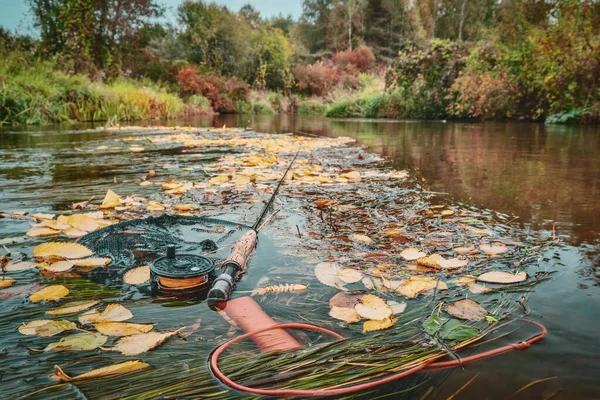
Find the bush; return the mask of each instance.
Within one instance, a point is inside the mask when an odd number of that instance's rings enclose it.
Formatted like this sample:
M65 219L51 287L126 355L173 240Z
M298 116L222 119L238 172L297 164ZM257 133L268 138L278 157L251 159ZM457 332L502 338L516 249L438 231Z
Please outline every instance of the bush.
M322 96L328 93L340 83L340 70L330 62L320 61L310 65L298 65L294 70L294 75L298 91L307 95Z
M326 117L335 118L361 118L365 116L364 110L361 106L360 101L354 100L341 100L333 103L329 108L325 114Z
M346 73L354 75L359 72L368 72L372 70L375 64L375 57L371 48L363 46L357 49L339 52L333 55L332 60L334 65L345 71Z
M255 114L262 115L270 115L275 114L275 112L269 103L263 101L259 101L253 104L253 111Z
M323 115L328 111L328 106L317 100L307 100L299 103L298 109L297 113L301 115Z
M250 102L243 100L239 100L235 102L235 108L238 113L243 114L249 114L253 112L253 108Z

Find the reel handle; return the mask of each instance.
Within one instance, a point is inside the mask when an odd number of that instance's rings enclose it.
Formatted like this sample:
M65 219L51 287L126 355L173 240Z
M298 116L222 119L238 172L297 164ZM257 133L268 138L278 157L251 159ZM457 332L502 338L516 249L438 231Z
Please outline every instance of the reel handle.
M210 308L214 310L223 308L222 303L227 302L231 293L235 286L235 282L238 274L245 271L247 260L255 249L257 242L257 235L254 230L250 230L243 235L235 245L227 260L224 263L224 271L215 280L207 296L207 302Z

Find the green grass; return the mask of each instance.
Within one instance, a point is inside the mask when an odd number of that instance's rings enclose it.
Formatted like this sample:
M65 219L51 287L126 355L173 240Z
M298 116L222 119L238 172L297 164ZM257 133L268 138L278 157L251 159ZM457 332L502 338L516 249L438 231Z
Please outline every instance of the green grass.
M318 100L307 100L299 102L298 109L297 113L301 115L324 115L328 109L327 105Z

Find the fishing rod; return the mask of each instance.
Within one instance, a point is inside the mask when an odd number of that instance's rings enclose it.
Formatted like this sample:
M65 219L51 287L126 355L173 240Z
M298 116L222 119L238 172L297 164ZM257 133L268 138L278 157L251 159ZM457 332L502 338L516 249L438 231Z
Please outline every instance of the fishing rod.
M214 281L212 286L207 295L207 302L210 308L214 310L222 309L222 303L227 302L235 285L236 277L245 270L247 262L257 245L257 234L261 223L273 203L280 188L297 157L300 151L300 148L296 153L274 190L272 195L254 224L249 231L244 234L235 244L229 256L224 262L222 267L223 271Z

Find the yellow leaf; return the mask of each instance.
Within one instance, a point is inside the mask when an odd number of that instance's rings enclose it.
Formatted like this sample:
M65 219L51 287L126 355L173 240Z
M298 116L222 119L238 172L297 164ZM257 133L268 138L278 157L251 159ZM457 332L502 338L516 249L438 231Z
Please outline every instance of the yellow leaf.
M397 292L409 298L415 298L419 294L423 292L437 288L439 290L447 290L447 285L443 282L439 282L435 279L430 277L425 277L413 276L406 280L398 287Z
M418 264L433 268L440 269L447 269L445 270L457 269L465 266L468 264L468 260L461 260L457 258L448 259L444 259L440 254L434 254L430 256L417 259Z
M144 266L136 268L130 270L125 274L123 278L124 282L133 285L141 284L149 281L150 277L150 266Z
M69 228L69 225L67 224L52 220L43 220L42 225L51 229L62 231L63 230Z
M403 250L400 254L404 259L408 261L412 261L426 256L426 253L422 252L415 248L408 248Z
M129 319L133 317L132 313L128 309L123 306L119 304L109 304L101 314L96 310L91 310L84 313L80 315L78 319L81 324L87 324L95 322L115 322L124 321Z
M352 234L351 237L354 240L359 242L368 244L373 242L373 240L369 237L365 235L357 234Z
M384 330L390 328L397 320L397 318L390 317L380 320L373 320L365 321L363 325L363 333L374 331Z
M80 259L72 260L72 261L75 266L82 267L99 267L107 265L112 261L110 258L98 257L91 257L93 258Z
M32 216L35 220L42 221L47 220L51 220L53 219L55 215L53 214L47 214L39 213L37 214L33 214Z
M72 259L82 258L90 256L94 254L90 249L78 243L60 242L49 242L38 245L34 248L33 253L34 257L46 258L50 258L54 257Z
M374 295L364 295L354 307L356 311L361 317L369 319L381 320L390 317L392 314L392 310L388 306L384 300Z
M161 211L166 209L166 206L163 204L159 203L155 201L149 201L147 205L146 209L150 211Z
M74 313L81 311L94 306L100 302L100 300L94 300L90 301L81 301L66 303L62 307L52 310L47 311L46 314L56 315L60 315Z
M93 325L96 330L101 333L108 336L129 336L148 332L152 330L154 324L139 324L120 322L103 322L101 323L97 323Z
M136 360L134 361L128 361L106 367L99 368L77 376L73 377L68 376L57 364L53 367L58 371L53 374L51 378L55 380L67 382L78 381L109 376L123 374L143 369L150 368L149 364Z
M348 308L333 306L330 310L329 315L334 318L340 320L344 321L349 323L358 322L361 318L354 308Z
M189 211L192 209L191 205L185 204L174 205L173 209L177 211Z
M102 203L99 207L102 208L113 208L119 206L121 197L110 189L109 188Z
M18 329L21 334L26 335L38 335L44 337L52 336L60 333L64 331L77 329L76 324L70 321L64 320L35 320L25 324L21 325Z
M154 332L145 333L122 337L111 349L112 350L121 352L121 354L130 356L140 354L150 350L158 346L171 336L175 335L179 331L168 331L164 333Z
M15 282L16 281L12 278L5 276L0 276L0 289L2 288L6 288L12 286Z
M78 238L86 235L89 232L84 231L71 227L70 227L63 230L63 233L71 237Z
M484 235L489 233L487 229L478 228L474 227L464 224L459 224L460 227L471 232L481 235Z
M211 185L217 185L225 183L227 183L230 179L229 175L221 174L220 175L216 175L207 182Z
M37 303L41 301L50 301L57 300L66 296L69 294L68 288L62 285L50 285L34 293L30 297L30 301L33 303Z
M337 273L338 278L347 283L354 283L359 281L363 278L363 274L359 271L354 269L346 268L342 268L344 269L340 269Z
M349 180L352 181L360 181L361 179L361 175L359 171L350 171L352 172L347 172L339 175L340 178L344 178Z
M170 190L179 188L183 186L185 184L184 183L174 180L169 180L169 181L162 183L161 186L164 190Z
M95 230L100 227L97 220L85 214L75 214L68 217L67 223L74 228L83 231L90 232Z
M47 227L44 227L40 228L33 228L29 230L26 234L27 236L32 237L47 237L56 236L60 234L60 231L55 230Z
M501 284L509 284L521 282L525 281L528 277L527 272L520 272L516 274L512 274L507 272L497 271L491 271L483 274L477 277L478 281Z

